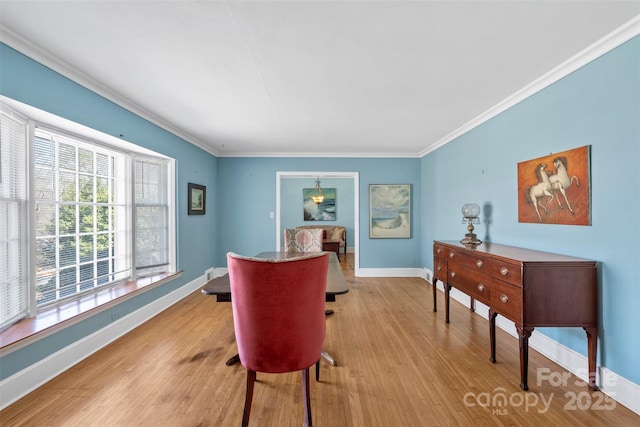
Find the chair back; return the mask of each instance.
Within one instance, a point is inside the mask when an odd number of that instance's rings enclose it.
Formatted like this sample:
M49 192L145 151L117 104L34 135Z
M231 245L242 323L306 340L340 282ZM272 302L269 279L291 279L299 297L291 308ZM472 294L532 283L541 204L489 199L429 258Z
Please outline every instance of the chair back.
M324 230L320 229L284 229L284 239L285 251L290 252L321 252L323 239Z
M278 260L246 257L231 253L227 255L235 333L240 361L249 370L271 373L290 372L307 368L319 360L325 337L325 296L329 257L328 252Z

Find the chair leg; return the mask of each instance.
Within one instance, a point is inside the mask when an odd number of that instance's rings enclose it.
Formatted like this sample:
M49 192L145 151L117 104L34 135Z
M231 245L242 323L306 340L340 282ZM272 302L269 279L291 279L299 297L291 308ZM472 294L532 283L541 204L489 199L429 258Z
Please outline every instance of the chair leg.
M248 427L253 395L254 384L256 379L256 371L248 370L247 371L246 391L245 398L245 402L242 423L242 427Z
M302 372L302 385L303 391L304 413L304 421L303 426L305 427L309 426L310 427L312 426L312 417L310 400L310 396L309 375L309 368L305 368Z
M320 372L320 360L318 360L315 365L316 365L316 382L319 382Z

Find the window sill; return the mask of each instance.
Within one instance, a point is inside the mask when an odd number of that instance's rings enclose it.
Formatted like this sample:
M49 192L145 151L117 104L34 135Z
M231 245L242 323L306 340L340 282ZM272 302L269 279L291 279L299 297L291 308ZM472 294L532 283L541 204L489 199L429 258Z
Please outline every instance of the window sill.
M182 276L182 271L172 273L164 273L138 279L134 281L129 281L102 291L84 296L79 299L62 303L39 312L36 316L22 320L0 333L0 355L16 350L110 308L131 298Z

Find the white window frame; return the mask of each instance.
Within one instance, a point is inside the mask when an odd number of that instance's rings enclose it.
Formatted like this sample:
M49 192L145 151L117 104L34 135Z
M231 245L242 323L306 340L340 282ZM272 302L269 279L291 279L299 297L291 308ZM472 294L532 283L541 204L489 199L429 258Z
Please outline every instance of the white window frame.
M22 316L33 314L35 307L34 294L30 291L31 267L30 261L35 254L35 247L31 246L25 249L20 246L31 241L33 228L30 214L31 210L30 197L31 192L29 174L30 145L29 138L31 126L27 117L11 109L3 108L1 121L9 120L19 124L24 132L24 150L18 149L25 156L17 158L13 156L16 147L4 140L0 146L0 174L7 165L9 165L8 174L8 182L4 182L3 197L7 197L9 206L17 204L20 211L17 218L24 214L23 223L13 221L1 224L7 227L2 233L7 237L5 248L8 256L15 252L10 248L13 234L24 225L24 233L18 231L19 257L10 259L6 258L0 260L0 266L3 270L2 279L17 275L25 280L25 286L21 288L3 290L0 296L4 298L9 294L22 295L18 299L18 304L7 311L3 310L3 322L8 323L18 321ZM20 170L24 173L24 180L20 183L11 172L13 168ZM7 211L9 216L6 220L16 219ZM11 186L12 182L24 185L16 186ZM22 162L22 166L16 162L11 164L7 161ZM0 324L0 331L7 325ZM0 185L4 177L0 175ZM9 146L9 151L3 151ZM14 141L10 138L10 142Z
M167 239L167 244L169 248L167 261L168 265L172 267L172 272L176 272L176 250L175 215L175 160L164 157L144 155L135 152L131 156L131 166L132 174L135 174L135 161L146 161L169 160L170 163L167 168L167 189L168 198L167 202L168 216L167 220L169 229ZM132 199L133 203L132 210L132 239L131 243L132 253L132 268L134 277L143 277L156 274L156 271L139 275L138 271L135 247L136 226L135 189L134 187L135 183L132 179Z
M30 243L29 258L29 303L28 316L33 317L40 311L72 300L116 286L120 282L110 283L109 285L95 288L88 292L76 294L72 297L38 306L36 299L36 273L35 220L34 175L35 168L34 161L34 147L35 127L41 124L49 130L113 150L121 152L129 158L130 170L134 174L134 162L137 157L157 159L167 163L167 235L168 261L167 268L162 272L171 273L176 272L177 265L176 246L176 228L175 205L176 201L175 180L175 160L168 157L128 142L121 138L117 138L8 98L0 95L0 106L5 110L10 111L26 118L28 122L28 145L27 149L28 163L28 239ZM135 258L135 242L136 234L134 213L135 209L133 189L134 181L134 175L130 175L128 186L127 205L126 210L127 214L128 228L131 232L128 240L131 275L126 280L137 280Z

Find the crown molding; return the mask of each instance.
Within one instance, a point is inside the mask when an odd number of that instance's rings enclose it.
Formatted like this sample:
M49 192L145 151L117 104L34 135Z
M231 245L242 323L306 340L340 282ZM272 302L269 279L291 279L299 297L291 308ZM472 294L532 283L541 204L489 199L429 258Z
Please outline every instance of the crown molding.
M419 154L413 153L307 153L289 152L283 153L261 152L231 152L225 153L217 151L196 138L173 125L165 120L103 85L97 81L23 38L14 32L4 27L0 27L0 41L46 67L105 98L123 108L217 157L265 157L281 158L285 157L312 158L322 157L331 158L419 158Z
M154 124L180 138L216 156L220 154L209 146L193 136L116 92L110 89L86 74L82 73L72 66L30 42L4 26L0 30L0 41L10 47L59 74L86 88L134 114Z
M507 98L446 136L432 144L417 155L422 157L432 152L517 104L568 75L640 34L640 15L637 16L559 65Z
M225 153L219 153L218 156L222 158L226 157L241 158L258 157L265 158L269 157L274 158L418 158L423 157L416 153L326 153L322 152L314 153L308 153L286 152L285 153L261 152L249 153L245 152L229 152Z
M581 51L510 96L449 134L417 153L297 153L293 152L283 153L268 153L264 152L246 153L221 153L186 132L101 84L92 78L80 72L68 64L29 42L5 27L0 27L0 41L17 50L34 60L133 113L217 157L303 157L352 158L421 158L434 151L561 79L640 34L640 14L604 37Z

